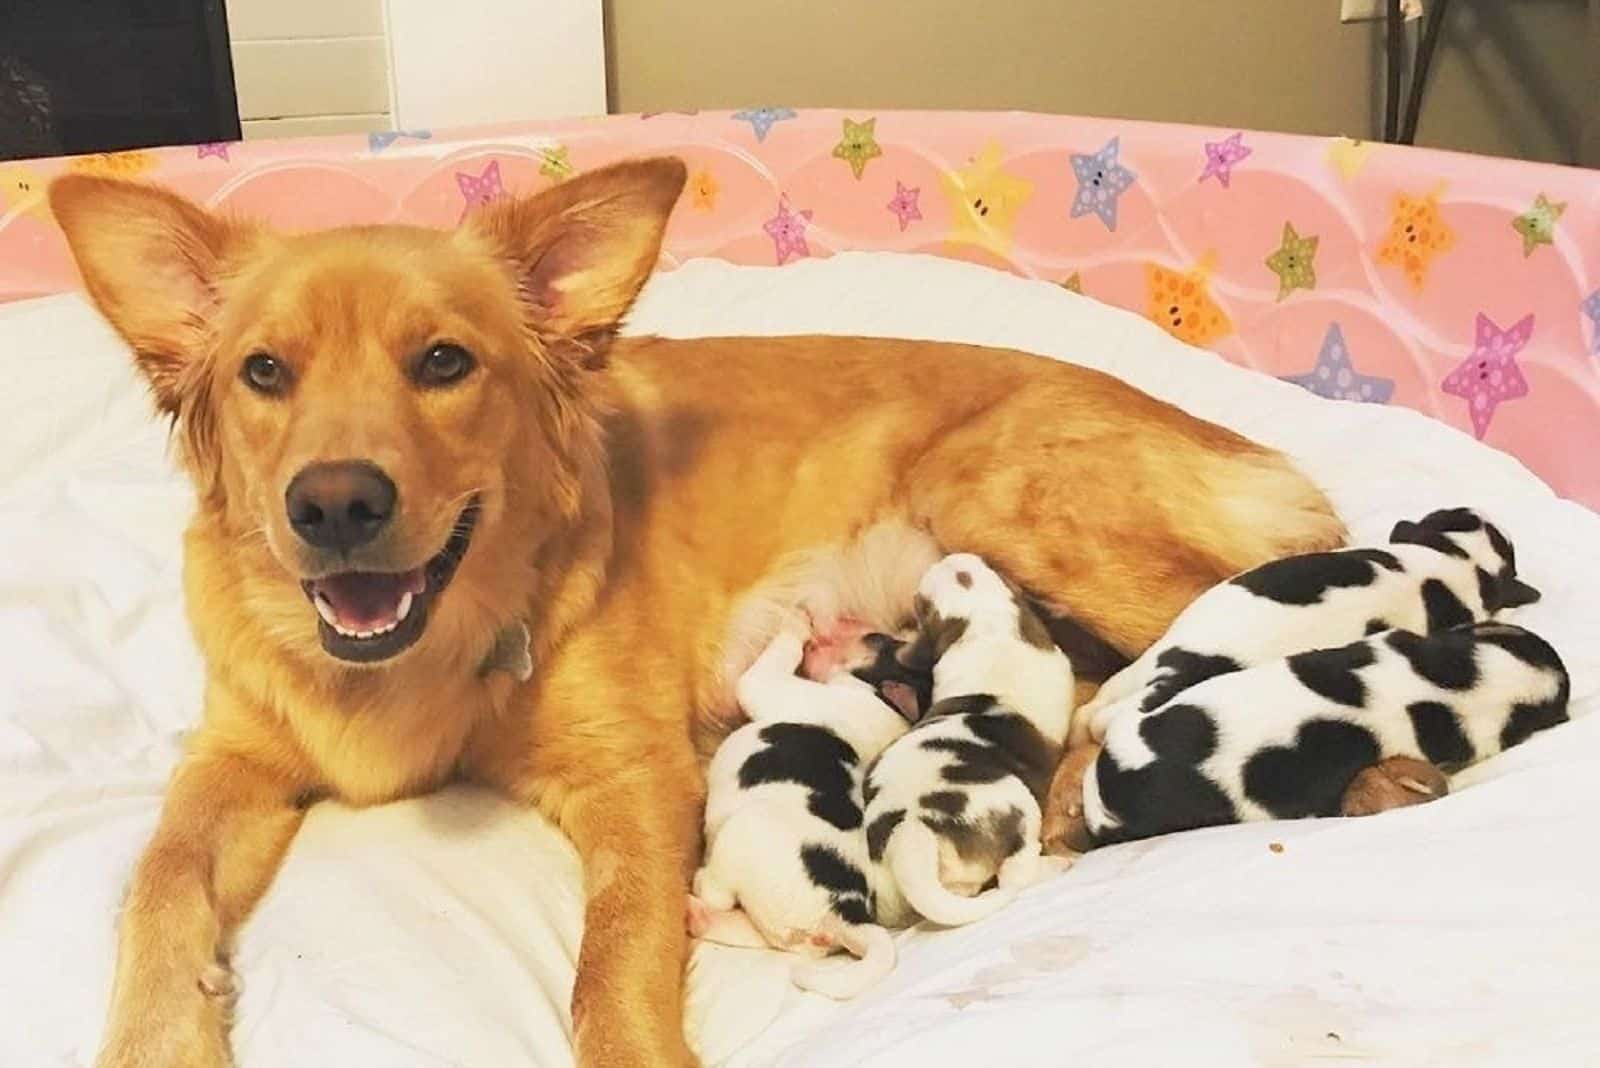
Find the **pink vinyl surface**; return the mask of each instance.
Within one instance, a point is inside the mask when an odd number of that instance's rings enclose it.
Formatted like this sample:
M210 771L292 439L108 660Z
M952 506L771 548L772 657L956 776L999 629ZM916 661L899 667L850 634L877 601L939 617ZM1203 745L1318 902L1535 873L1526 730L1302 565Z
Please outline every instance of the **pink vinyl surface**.
M1110 120L1024 114L759 109L731 112L663 113L439 133L416 131L305 140L208 145L0 165L0 302L63 291L80 284L42 195L49 178L70 169L156 180L200 201L295 229L387 220L452 227L475 205L499 196L537 190L587 168L632 155L674 152L690 165L690 184L668 230L666 266L697 256L768 266L851 249L921 252L981 262L1061 284L1147 316L1182 339L1332 398L1412 407L1515 455L1567 497L1600 505L1600 173L1353 141Z

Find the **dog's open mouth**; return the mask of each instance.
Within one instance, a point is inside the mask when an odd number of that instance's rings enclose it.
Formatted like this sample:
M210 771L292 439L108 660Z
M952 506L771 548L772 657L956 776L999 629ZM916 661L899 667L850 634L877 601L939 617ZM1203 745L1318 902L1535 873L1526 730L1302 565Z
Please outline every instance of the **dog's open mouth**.
M304 590L320 617L319 636L324 650L340 660L368 664L393 657L412 645L423 634L432 602L448 586L468 548L479 515L480 503L475 496L460 514L443 549L421 567L402 572L340 572L301 582Z

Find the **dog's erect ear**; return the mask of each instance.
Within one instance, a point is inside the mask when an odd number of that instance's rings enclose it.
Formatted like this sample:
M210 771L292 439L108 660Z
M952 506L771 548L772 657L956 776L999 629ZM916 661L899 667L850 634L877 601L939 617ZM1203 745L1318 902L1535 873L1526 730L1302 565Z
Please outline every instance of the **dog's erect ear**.
M173 415L179 411L186 372L204 355L210 320L217 305L216 285L229 256L255 231L216 217L173 193L144 184L71 174L53 182L49 200L95 305L131 348L161 410Z
M521 295L531 308L533 322L540 331L569 339L613 328L624 315L656 265L667 222L686 180L686 165L674 157L661 157L620 163L579 175L533 196L492 202L470 215L466 226L514 262Z

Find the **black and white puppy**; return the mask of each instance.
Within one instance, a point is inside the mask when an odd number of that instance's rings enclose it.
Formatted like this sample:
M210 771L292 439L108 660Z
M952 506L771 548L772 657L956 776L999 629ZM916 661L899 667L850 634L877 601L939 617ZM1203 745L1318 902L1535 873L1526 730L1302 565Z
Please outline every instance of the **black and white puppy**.
M1423 633L1499 617L1506 611L1539 600L1540 593L1517 577L1513 546L1494 525L1467 508L1431 512L1419 522L1399 522L1385 548L1358 548L1290 557L1265 564L1208 590L1182 611L1159 641L1110 680L1078 711L1073 727L1074 741L1103 739L1110 724L1130 709L1152 710L1202 680L1303 651L1334 646L1391 628Z
M1542 638L1509 623L1485 622L1425 635L1394 629L1344 646L1308 652L1200 682L1158 709L1113 720L1100 753L1084 779L1084 807L1090 834L1101 844L1232 822L1338 815L1344 793L1359 772L1391 757L1413 758L1453 772L1519 743L1533 733L1566 721L1570 687L1567 671L1555 650Z
M1005 904L1040 874L1040 805L1061 751L1071 714L1073 675L1071 664L1018 593L977 556L957 553L943 559L924 574L915 602L920 633L908 656L914 663L933 661L933 706L911 730L891 744L869 771L865 790L868 856L888 875L877 892L878 921L892 927L908 924L918 915L943 925L960 925L983 918Z
M895 655L904 642L884 634L867 634L839 660L826 682L797 677L809 635L791 627L779 633L737 681L737 699L751 721L724 740L708 768L705 863L695 876L689 912L690 933L705 940L737 945L767 945L817 959L841 948L862 959L848 967L816 967L815 959L794 969L795 984L837 998L851 997L892 970L896 957L891 937L876 922L861 803L863 770L920 712L932 683L927 674L908 669Z

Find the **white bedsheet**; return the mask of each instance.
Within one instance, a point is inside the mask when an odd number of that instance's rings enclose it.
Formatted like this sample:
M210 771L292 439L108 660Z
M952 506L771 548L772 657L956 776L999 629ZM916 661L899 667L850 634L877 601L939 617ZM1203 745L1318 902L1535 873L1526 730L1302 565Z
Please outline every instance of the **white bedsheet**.
M1550 637L1570 664L1578 719L1460 777L1456 794L1436 804L1377 818L1217 829L1099 851L983 925L901 936L901 968L879 988L845 1006L793 991L773 954L725 949L699 953L691 977L691 1027L709 1060L739 1065L1142 1064L1296 1065L1325 1059L1401 1066L1594 1063L1600 1049L1600 918L1595 840L1600 809L1600 718L1591 717L1600 669L1600 517L1554 496L1515 461L1410 411L1331 403L1185 347L1145 321L1053 287L939 259L855 254L773 270L694 262L651 283L630 329L679 335L829 332L953 339L1022 348L1106 369L1195 412L1287 450L1328 489L1359 539L1380 540L1395 519L1458 503L1488 510L1516 542L1523 573L1546 594L1521 620ZM116 906L133 859L154 825L163 779L198 712L201 673L178 597L179 535L191 497L164 457L165 437L115 341L73 296L1 308L0 473L0 1067L86 1065L98 1040L109 983ZM478 793L462 791L362 812L321 805L309 817L276 884L244 931L234 960L244 987L234 1036L241 1066L501 1066L570 1064L568 1003L581 914L578 867L569 846L540 820Z

